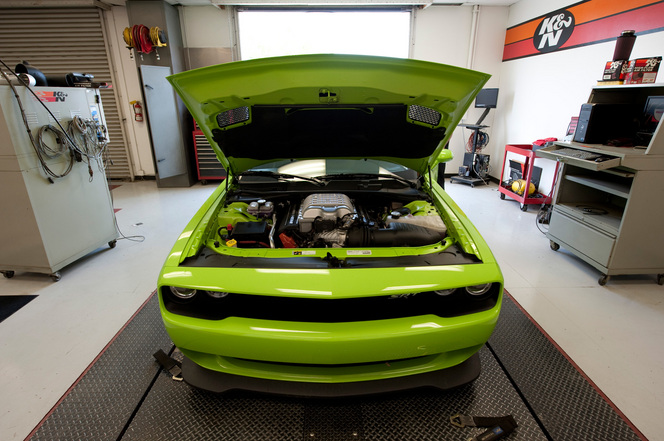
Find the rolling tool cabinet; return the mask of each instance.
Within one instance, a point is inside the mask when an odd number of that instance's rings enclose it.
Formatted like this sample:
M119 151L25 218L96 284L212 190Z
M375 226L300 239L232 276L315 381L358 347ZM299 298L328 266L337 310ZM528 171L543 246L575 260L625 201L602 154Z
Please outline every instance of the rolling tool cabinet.
M656 274L659 285L664 284L664 231L662 224L664 212L661 196L664 192L664 130L660 121L647 145L624 147L618 147L599 144L568 143L556 142L551 146L538 150L536 155L559 161L562 165L556 187L550 227L547 234L552 250L558 250L561 246L603 273L598 282L603 286L612 275L643 274ZM643 85L599 86L593 89L588 103L631 103L639 115L649 96L664 96L664 83ZM565 155L560 150L569 148L596 154L596 159L582 159Z

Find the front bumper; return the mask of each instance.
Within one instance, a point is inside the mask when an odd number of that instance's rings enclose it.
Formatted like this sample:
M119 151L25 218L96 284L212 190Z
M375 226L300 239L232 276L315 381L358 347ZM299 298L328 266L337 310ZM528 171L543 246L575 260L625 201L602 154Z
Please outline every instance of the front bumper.
M380 380L443 370L460 364L476 353L488 339L496 324L502 299L501 294L495 307L486 311L455 317L443 318L431 315L361 322L333 323L310 323L261 320L233 317L218 321L179 316L169 312L162 307L162 314L166 328L175 345L190 359L205 369L235 375L272 380L314 383L339 383Z
M220 372L202 367L185 356L182 366L184 380L193 387L219 393L223 393L235 390L241 390L284 395L315 397L336 397L364 395L392 392L428 387L444 390L452 389L474 381L479 375L481 368L478 353L476 353L465 361L450 368L426 373L386 379L347 383L319 383L286 381L280 381L236 375Z
M496 325L502 300L502 278L496 264L475 264L426 267L349 270L252 270L217 268L180 268L176 271L165 269L160 282L160 307L166 330L174 343L190 360L206 369L225 374L281 381L334 384L391 379L443 370L461 364L479 350L488 339ZM490 282L497 284L493 303L451 316L417 307L400 315L392 309L388 315L373 314L361 298L378 299L375 292L408 296L414 289L439 289L442 279L452 286L467 286ZM189 316L165 305L163 288L169 284L236 293L248 296L231 314L218 317ZM326 302L339 302L343 305L357 305L353 299L357 299L367 312L363 319L352 313L350 319L325 321L325 315L316 312L329 306ZM284 298L290 293L290 299L307 299L306 303L278 303L275 314L265 313L264 300ZM219 306L203 304L209 310L223 310L223 298ZM382 312L384 306L379 302L371 307ZM290 310L300 311L294 318ZM307 302L311 298L318 299L314 304Z

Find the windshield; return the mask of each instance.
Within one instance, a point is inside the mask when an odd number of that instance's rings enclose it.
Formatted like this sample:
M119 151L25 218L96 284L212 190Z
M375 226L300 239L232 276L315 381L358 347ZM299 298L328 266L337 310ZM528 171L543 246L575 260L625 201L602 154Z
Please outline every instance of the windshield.
M298 161L284 160L276 161L260 165L251 169L252 172L271 172L280 174L297 176L305 178L328 177L336 175L375 175L379 178L386 178L392 176L415 182L417 178L416 172L404 166L386 161L370 159L314 159L310 160L296 160Z

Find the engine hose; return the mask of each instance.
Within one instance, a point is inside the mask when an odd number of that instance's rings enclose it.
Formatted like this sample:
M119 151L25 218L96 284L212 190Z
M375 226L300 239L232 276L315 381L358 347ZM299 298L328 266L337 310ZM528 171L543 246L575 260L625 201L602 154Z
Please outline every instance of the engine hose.
M350 247L415 247L435 244L441 240L441 235L437 232L424 227L402 223L391 223L389 228L381 229L373 229L365 227L355 228L348 231L347 246Z

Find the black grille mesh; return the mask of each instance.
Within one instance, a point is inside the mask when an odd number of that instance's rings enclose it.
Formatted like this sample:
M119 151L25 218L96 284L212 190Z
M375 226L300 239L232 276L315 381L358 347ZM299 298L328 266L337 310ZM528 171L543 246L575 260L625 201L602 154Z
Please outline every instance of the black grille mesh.
M431 292L424 292L409 296L385 296L339 299L321 299L278 297L255 295L248 295L232 293L221 299L213 299L204 292L200 291L191 299L183 300L176 298L167 287L162 287L160 291L167 310L174 314L210 320L222 320L229 317L238 317L267 320L330 323L380 320L433 314L442 317L453 317L487 310L495 306L499 292L499 284L494 284L486 295L479 298L465 294L464 289L458 289L453 295L441 296Z
M441 119L441 114L437 111L433 109L417 105L411 105L408 109L408 116L411 120L420 122L436 126L440 123Z
M245 106L229 110L221 113L217 115L217 122L220 128L226 127L235 124L249 120L249 108Z

